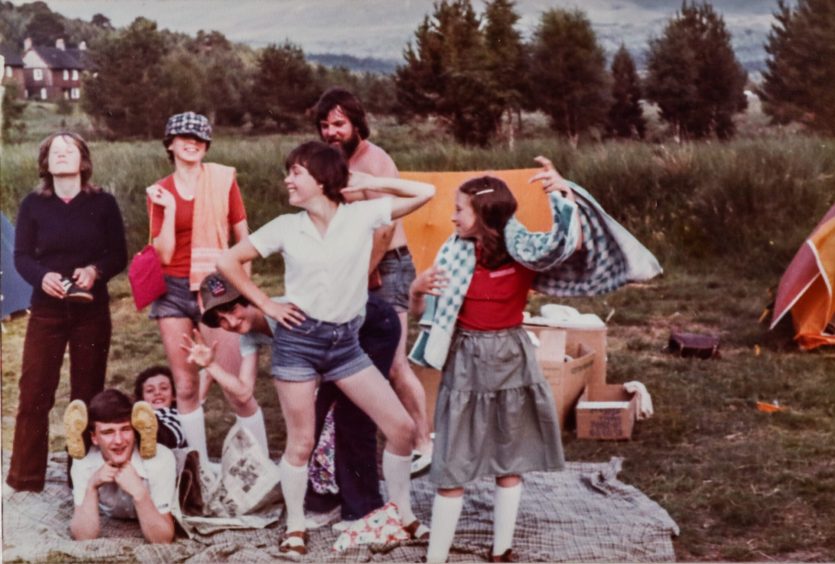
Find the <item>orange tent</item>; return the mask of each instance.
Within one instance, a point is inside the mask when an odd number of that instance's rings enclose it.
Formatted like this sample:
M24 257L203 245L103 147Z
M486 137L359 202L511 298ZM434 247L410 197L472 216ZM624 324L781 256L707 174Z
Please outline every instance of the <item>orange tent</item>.
M451 217L453 213L455 192L460 185L471 178L487 175L495 176L505 181L519 203L517 217L528 229L536 231L546 231L552 227L551 213L547 198L539 182L529 185L528 180L542 168L492 171L442 172L401 172L400 177L430 183L436 186L437 190L436 196L422 208L404 218L404 225L409 243L409 248L418 272L430 267L443 242L454 232Z
M835 334L825 332L835 313L835 300L833 300L833 285L835 281L835 205L833 205L796 254L781 279L777 292L771 327L773 329L784 315L791 309L796 334L795 339L803 349L810 350L823 345L835 345Z

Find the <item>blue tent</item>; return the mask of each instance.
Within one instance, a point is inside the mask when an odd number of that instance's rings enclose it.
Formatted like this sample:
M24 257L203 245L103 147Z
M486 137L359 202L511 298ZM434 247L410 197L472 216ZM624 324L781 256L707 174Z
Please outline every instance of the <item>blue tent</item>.
M14 266L14 261L13 257L14 249L15 231L14 227L5 214L1 213L2 219L2 252L0 256L2 263L0 271L0 317L5 318L15 312L29 308L31 299L32 287L19 275Z

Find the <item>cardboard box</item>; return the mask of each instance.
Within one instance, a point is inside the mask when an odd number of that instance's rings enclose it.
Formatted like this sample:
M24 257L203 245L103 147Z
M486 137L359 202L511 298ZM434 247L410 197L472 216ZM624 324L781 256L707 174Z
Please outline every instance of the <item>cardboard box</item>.
M523 328L535 334L541 342L545 333L560 332L565 333L566 349L570 355L580 345L595 352L595 357L588 384L602 384L606 383L607 349L607 330L605 326L598 328L583 328L555 327L524 324Z
M544 331L540 338L540 346L536 348L536 357L545 378L551 386L561 426L565 427L569 413L587 385L591 383L596 365L595 361L598 355L595 351L581 343L567 344L567 332L560 330ZM434 414L441 374L435 369L412 365L414 371L425 390L430 428L434 429ZM569 361L565 362L566 352L573 358Z
M638 399L637 394L629 394L620 384L605 384L603 385L591 385L586 388L579 400L576 409L577 437L581 439L614 440L625 440L631 438L638 406Z
M540 345L536 350L536 356L545 378L550 384L560 423L561 428L565 428L574 405L588 384L592 382L594 371L596 352L581 343L568 345L566 331L542 331L539 336ZM567 353L572 360L566 360Z

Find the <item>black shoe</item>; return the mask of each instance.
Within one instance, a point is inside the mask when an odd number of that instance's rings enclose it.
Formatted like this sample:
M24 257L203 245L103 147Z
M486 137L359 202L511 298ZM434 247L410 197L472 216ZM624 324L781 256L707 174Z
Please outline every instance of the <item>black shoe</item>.
M61 282L65 290L66 294L64 299L71 302L86 303L92 302L94 298L93 294L88 290L84 290L79 287L71 280L67 278L63 278Z

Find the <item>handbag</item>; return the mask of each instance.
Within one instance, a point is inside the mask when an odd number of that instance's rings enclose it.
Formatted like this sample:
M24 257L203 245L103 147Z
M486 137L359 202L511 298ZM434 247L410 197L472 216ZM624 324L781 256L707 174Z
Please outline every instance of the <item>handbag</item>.
M149 243L134 256L129 267L128 274L129 281L136 308L139 312L167 292L162 265L156 250L151 243L151 227L149 218Z
M716 358L720 356L719 349L720 341L718 336L709 334L700 334L672 331L668 343L667 351L685 358L695 357L705 359Z

